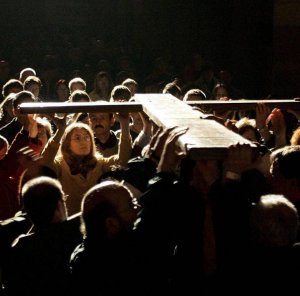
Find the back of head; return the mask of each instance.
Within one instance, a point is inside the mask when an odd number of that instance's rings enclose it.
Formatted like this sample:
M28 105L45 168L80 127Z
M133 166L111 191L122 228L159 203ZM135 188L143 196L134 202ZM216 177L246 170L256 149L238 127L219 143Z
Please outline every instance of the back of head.
M169 93L178 98L180 98L182 96L182 92L180 87L173 82L166 84L162 92L162 93L167 94L165 93Z
M81 207L82 215L82 225L81 230L88 238L95 239L103 239L109 237L108 220L111 217L118 218L122 215L132 198L131 194L127 188L120 182L111 180L106 180L92 187L84 196Z
M25 68L20 72L19 76L19 80L22 82L24 82L27 77L30 76L36 76L36 71L34 69L30 68Z
M185 94L183 98L183 101L187 101L202 100L206 100L206 96L204 92L202 90L198 89L192 89L188 90Z
M129 88L124 85L116 85L111 92L111 97L113 100L114 101L129 101L131 97L131 93L129 89Z
M300 145L296 145L292 146L286 146L282 148L276 150L271 154L271 158L272 162L276 161L277 168L278 168L280 172L286 179L297 178L300 186L300 169L299 171L300 163Z
M19 105L24 102L34 102L35 100L33 94L30 92L25 90L16 94L16 95L13 100L12 104L14 109L17 109L18 105Z
M283 247L292 245L296 240L298 228L298 214L296 209L292 203L287 200L283 195L270 195L272 194L262 196L258 203L252 208L250 219L250 223L252 238L257 246L270 247Z
M36 227L40 227L45 226L52 223L55 212L58 207L58 202L63 200L64 194L61 185L59 181L49 177L38 177L29 181L24 185L22 189L21 196L24 205L24 209L33 223Z

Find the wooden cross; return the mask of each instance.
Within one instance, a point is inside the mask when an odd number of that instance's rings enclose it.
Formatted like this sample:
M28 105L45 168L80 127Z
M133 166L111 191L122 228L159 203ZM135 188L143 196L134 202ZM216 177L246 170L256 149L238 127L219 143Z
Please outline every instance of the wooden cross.
M134 96L136 103L102 103L97 102L65 103L23 103L19 106L19 110L23 113L68 113L87 112L91 113L96 112L138 112L143 110L156 125L164 127L183 126L189 127L187 133L181 136L178 141L178 145L187 152L188 156L194 159L222 159L226 156L228 147L233 144L240 143L246 143L254 147L256 146L239 135L229 130L219 123L213 120L205 119L205 114L194 110L184 102L169 94L137 94Z

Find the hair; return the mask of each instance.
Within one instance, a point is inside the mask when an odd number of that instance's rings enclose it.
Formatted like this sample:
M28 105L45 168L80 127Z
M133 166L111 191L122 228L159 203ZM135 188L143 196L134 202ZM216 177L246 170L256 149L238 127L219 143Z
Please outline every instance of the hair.
M252 209L250 217L250 225L252 238L258 245L270 247L282 247L292 245L296 240L298 229L298 215L297 210L293 204L286 198L282 195L274 195L270 194L261 196L259 201Z
M195 95L193 96L199 96L200 98L200 100L207 100L206 95L202 90L198 89L191 89L189 90L185 93L185 94L183 98L183 101L189 101L189 96Z
M279 171L282 176L287 179L291 179L296 178L298 182L298 186L300 186L300 169L299 171L300 165L300 145L296 145L292 146L286 146L282 148L276 150L272 152L271 156L271 160L272 162L276 161L278 168Z
M71 79L69 82L68 86L70 91L71 91L72 85L76 83L79 83L83 85L84 89L86 89L86 83L83 79L79 77L74 77L76 78Z
M257 129L256 128L256 123L255 119L250 119L247 117L243 117L235 123L235 127L236 126L238 130L238 134L243 135L246 131L251 130L254 132L256 139L256 140L258 143L261 137Z
M291 145L300 145L300 127L299 127L295 130L294 131L290 140Z
M0 120L3 120L4 117L7 116L7 110L8 108L12 109L13 107L12 103L16 95L15 93L10 93L10 94L6 96L4 100L1 102L0 107Z
M100 183L94 186L84 195L81 205L81 222L82 220L81 228L81 232L85 235L91 237L99 237L97 238L105 237L106 230L105 229L105 220L109 217L116 214L117 200L121 198L120 190L125 191L132 197L131 193L127 187L123 183L116 180L105 180Z
M30 99L29 102L30 101L34 102L35 100L32 93L28 91L24 90L18 93L17 93L13 100L12 105L15 110L18 106L19 105L24 102L28 102L28 100L29 99Z
M131 93L128 87L124 85L118 85L114 87L111 92L111 97L113 100L114 101L122 100L129 101L131 97Z
M64 194L61 185L59 181L52 178L42 176L33 179L27 182L23 187L21 193L21 197L23 201L24 209L35 226L42 226L51 223L53 216L58 204L59 200L63 200Z
M126 79L122 82L122 85L127 86L133 84L136 86L138 86L138 84L134 79L128 78Z
M230 97L229 89L228 88L225 84L221 83L217 83L213 89L211 98L214 100L216 99L216 94L218 89L222 87L223 88L227 91L227 96Z
M24 73L28 71L32 72L33 75L30 76L32 76L36 75L36 71L32 68L25 68L20 72L19 76L19 80L21 80L23 77Z
M38 77L34 76L28 76L25 80L23 84L24 85L24 89L27 90L28 90L28 89L31 85L36 84L41 88L42 86L41 80Z
M83 99L88 102L92 101L91 100L89 96L85 91L77 90L73 92L70 97L70 101L73 102L78 102L82 100Z
M110 74L104 71L100 71L102 72L98 72L95 77L94 82L94 89L96 92L97 93L101 93L101 90L98 85L98 81L103 78L106 78L108 80L109 84L109 89L112 90L113 86L113 82L111 76L109 75Z
M21 92L23 90L23 86L22 82L16 79L11 79L7 81L2 88L2 94L4 98L8 95L13 88L19 88Z
M173 82L166 84L164 88L163 89L162 93L164 94L168 93L171 94L176 97L180 97L182 95L182 91L180 87L174 82Z
M96 149L93 132L89 125L81 122L77 122L72 124L67 127L61 140L60 154L57 158L62 158L66 161L69 166L72 173L81 173L85 175L92 169L96 166L98 158L100 157ZM71 137L75 129L82 129L86 131L89 135L91 140L91 150L89 154L83 158L78 158L71 150Z

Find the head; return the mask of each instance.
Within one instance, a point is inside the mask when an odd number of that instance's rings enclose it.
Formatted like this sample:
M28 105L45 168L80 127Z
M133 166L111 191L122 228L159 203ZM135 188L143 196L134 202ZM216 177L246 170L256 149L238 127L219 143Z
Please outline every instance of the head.
M75 91L77 90L86 91L86 83L82 78L78 77L71 79L68 85L70 93L71 94Z
M39 96L42 85L41 81L38 77L34 76L29 76L25 79L24 84L24 90L30 91L34 96L36 98L40 97Z
M114 87L111 93L111 101L123 102L127 102L129 101L131 97L131 93L128 87L127 87L123 85L118 85Z
M27 114L21 114L19 110L18 111L18 106L23 103L31 103L35 101L35 99L32 93L24 90L16 94L14 98L12 103L13 107L13 113L18 119L21 124L25 124L26 121L27 123L28 118Z
M181 89L176 83L172 82L167 84L166 84L162 92L162 93L166 94L167 93L171 94L177 98L180 99L182 98L182 93Z
M70 97L70 101L73 102L90 102L91 100L88 94L84 91L81 90L77 90L73 92L72 93Z
M36 227L41 227L46 226L53 223L59 223L65 221L67 218L67 213L64 198L64 193L62 189L61 185L59 181L55 179L47 177L37 177L25 183L22 189L21 193L21 197L23 202L24 210L28 215L31 220Z
M4 123L9 123L14 117L13 109L13 105L12 103L15 98L16 94L15 93L11 93L4 99L0 106L1 106L1 114L0 118L6 122Z
M111 92L113 85L112 80L110 76L107 72L102 71L98 73L97 73L94 80L94 91L95 89L97 93L107 92Z
M0 135L0 160L2 160L6 155L8 151L9 144L6 138Z
M61 141L61 153L64 159L68 159L71 155L77 157L94 157L96 153L96 149L94 139L93 132L90 127L86 124L79 122L70 125L67 127Z
M89 124L92 129L94 134L97 138L103 136L108 136L110 135L110 131L115 122L115 117L114 119L113 113L103 113L97 112L99 113L90 113L89 116Z
M30 68L25 68L20 72L19 77L19 79L23 84L24 82L25 81L27 77L32 76L36 76L36 71L34 69Z
M252 208L250 216L250 223L251 237L254 243L259 246L270 247L282 247L291 246L296 240L298 229L298 214L294 205L286 198L282 195L270 195L262 195L260 199Z
M18 93L22 91L23 89L23 83L21 81L14 79L10 79L10 80L6 82L2 88L2 94L5 99L10 93Z
M125 79L122 83L122 85L127 86L130 91L132 96L134 96L136 92L138 87L138 83L134 80L130 78Z
M236 122L235 125L237 127L238 131L239 134L250 141L257 142L259 142L260 138L260 135L256 128L256 123L254 119L250 119L246 117L243 117L243 118Z
M67 81L63 79L60 79L56 84L55 88L55 92L57 96L58 101L60 101L64 102L68 100L69 96L69 89Z
M299 171L300 163L300 146L297 145L293 146L286 146L282 148L275 150L271 155L270 180L273 192L276 194L282 194L292 202L294 203L300 201L300 169Z
M189 89L191 90L187 91L183 98L183 101L193 101L206 100L206 96L204 92L202 90L198 89Z
M103 239L112 239L132 229L137 218L137 214L138 206L137 201L133 198L131 193L128 188L118 181L112 180L105 180L91 188L84 196L81 207L82 213L82 230L84 234L88 238L100 240Z
M227 88L225 85L225 84L218 83L214 88L212 94L212 99L215 100L220 100L220 98L224 97L228 97L230 96Z

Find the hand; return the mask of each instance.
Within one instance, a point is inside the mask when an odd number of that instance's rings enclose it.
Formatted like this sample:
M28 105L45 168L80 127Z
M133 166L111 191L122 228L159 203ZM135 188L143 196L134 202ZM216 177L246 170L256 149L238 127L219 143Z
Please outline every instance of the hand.
M176 127L172 129L167 130L169 131L168 132L163 134L164 137L160 138L161 141L167 134L167 138L164 144L163 150L161 154L160 160L157 167L157 172L171 172L175 170L177 168L178 164L186 154L185 148L180 147L177 145L177 141L179 137L186 133L188 129L187 127Z

